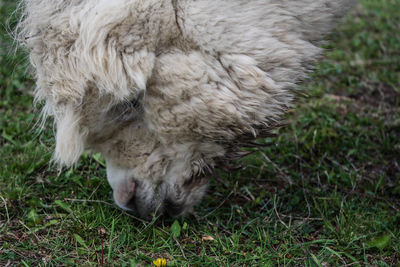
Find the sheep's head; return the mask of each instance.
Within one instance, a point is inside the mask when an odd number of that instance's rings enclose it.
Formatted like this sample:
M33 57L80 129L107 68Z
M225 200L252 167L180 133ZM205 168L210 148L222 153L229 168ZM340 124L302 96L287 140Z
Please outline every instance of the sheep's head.
M88 50L75 40L71 46L67 47L61 45L69 42L58 37L57 42L44 45L42 41L35 46L35 38L28 40L37 50L31 51L31 58L37 70L37 99L45 101L45 112L54 117L57 129L56 139L55 160L63 165L70 166L76 163L85 148L101 153L106 160L108 181L113 189L115 202L124 209L136 210L143 218L165 212L175 216L181 215L190 210L202 197L205 192L208 177L214 168L216 159L224 156L238 137L249 133L256 134L255 128L259 126L267 127L281 114L292 98L291 94L277 85L260 69L252 58L244 55L223 55L215 56L195 50L185 53L179 49L170 49L158 55L145 49L129 51L119 48L111 39L107 39L109 43Z
M88 34L89 25L82 24L76 29L66 23L49 28L44 32L35 32L26 40L37 75L36 98L45 102L45 113L54 117L57 129L54 159L62 165L73 166L86 148L101 153L107 162L107 178L112 188L115 201L122 208L136 211L143 217L165 213L175 216L181 215L190 210L204 195L208 178L216 164L216 160L225 157L239 137L249 134L254 139L258 127L270 127L289 105L293 95L287 91L288 82L276 83L261 69L251 56L236 54L212 54L186 47L179 48L179 44L170 41L168 49L152 52L152 48L137 48L131 44L125 47L111 35L102 34L113 30L101 28L92 31L93 35ZM68 25L64 30L60 30L64 25Z
M114 199L119 206L125 209L137 210L142 217L149 217L152 213L159 214L165 211L176 216L182 214L191 208L201 198L205 191L207 171L213 164L213 158L223 154L223 149L215 143L183 136L160 134L148 118L153 113L154 103L150 104L149 80L153 75L156 58L155 50L172 45L178 32L174 10L170 1L128 1L124 0L112 1L32 1L26 1L25 17L21 24L21 39L30 52L30 58L36 70L37 85L36 100L45 102L44 114L54 117L57 130L56 138L55 161L68 167L75 164L85 149L101 152L106 159L108 180L114 192ZM160 14L154 15L155 9ZM169 124L168 119L162 124Z
M202 197L206 191L208 177L211 173L214 165L214 158L222 156L224 152L223 147L215 143L188 137L175 138L167 135L162 136L149 127L148 114L152 110L147 110L144 106L149 104L144 95L139 95L132 100L114 104L110 96L99 96L96 92L96 88L90 88L87 92L81 105L65 109L57 124L57 143L56 154L57 160L67 165L76 162L84 147L102 153L106 160L108 181L113 190L113 196L117 205L124 209L137 211L141 217L149 218L154 214L167 213L172 216L179 216L190 210Z

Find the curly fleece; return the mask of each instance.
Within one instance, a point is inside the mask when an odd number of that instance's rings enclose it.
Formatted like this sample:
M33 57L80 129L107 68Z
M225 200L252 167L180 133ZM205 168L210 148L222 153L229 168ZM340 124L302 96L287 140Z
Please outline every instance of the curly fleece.
M75 163L86 147L103 153L112 169L129 170L129 175L139 180L156 182L172 179L175 184L216 165L215 159L226 156L234 142L246 134L256 138L261 130L273 127L292 104L298 83L305 79L322 51L318 46L335 24L356 1L350 0L120 0L24 0L24 15L18 29L18 38L29 51L37 82L36 100L45 102L44 114L54 116L57 128L55 158L59 163L70 166Z

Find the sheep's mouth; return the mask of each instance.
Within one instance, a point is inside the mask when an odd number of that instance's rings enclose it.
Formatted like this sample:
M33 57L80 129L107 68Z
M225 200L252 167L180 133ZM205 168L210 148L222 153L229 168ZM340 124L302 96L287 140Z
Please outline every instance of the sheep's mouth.
M167 214L171 217L177 217L181 216L184 212L185 208L185 206L181 203L176 202L170 199L166 199L165 204L165 210Z

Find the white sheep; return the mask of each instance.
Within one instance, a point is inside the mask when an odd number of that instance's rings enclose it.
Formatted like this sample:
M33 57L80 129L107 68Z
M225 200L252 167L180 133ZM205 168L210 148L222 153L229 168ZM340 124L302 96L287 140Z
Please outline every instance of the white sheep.
M60 164L70 166L76 162L85 149L101 152L106 159L108 181L113 189L115 202L124 209L135 210L143 217L166 212L173 216L183 215L203 197L211 170L221 162L231 160L240 155L240 147L248 145L250 140L263 136L278 123L285 112L291 106L298 83L304 80L322 51L318 46L340 17L355 4L356 0L23 0L24 15L18 28L18 38L30 53L30 60L36 72L36 101L45 101L44 113L54 117L57 126L55 158Z

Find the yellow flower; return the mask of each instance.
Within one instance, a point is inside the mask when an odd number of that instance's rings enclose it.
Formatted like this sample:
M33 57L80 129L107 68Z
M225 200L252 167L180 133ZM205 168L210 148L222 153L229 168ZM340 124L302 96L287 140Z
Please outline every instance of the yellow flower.
M165 267L167 264L167 260L163 258L159 258L154 261L153 262L155 266L160 267Z

